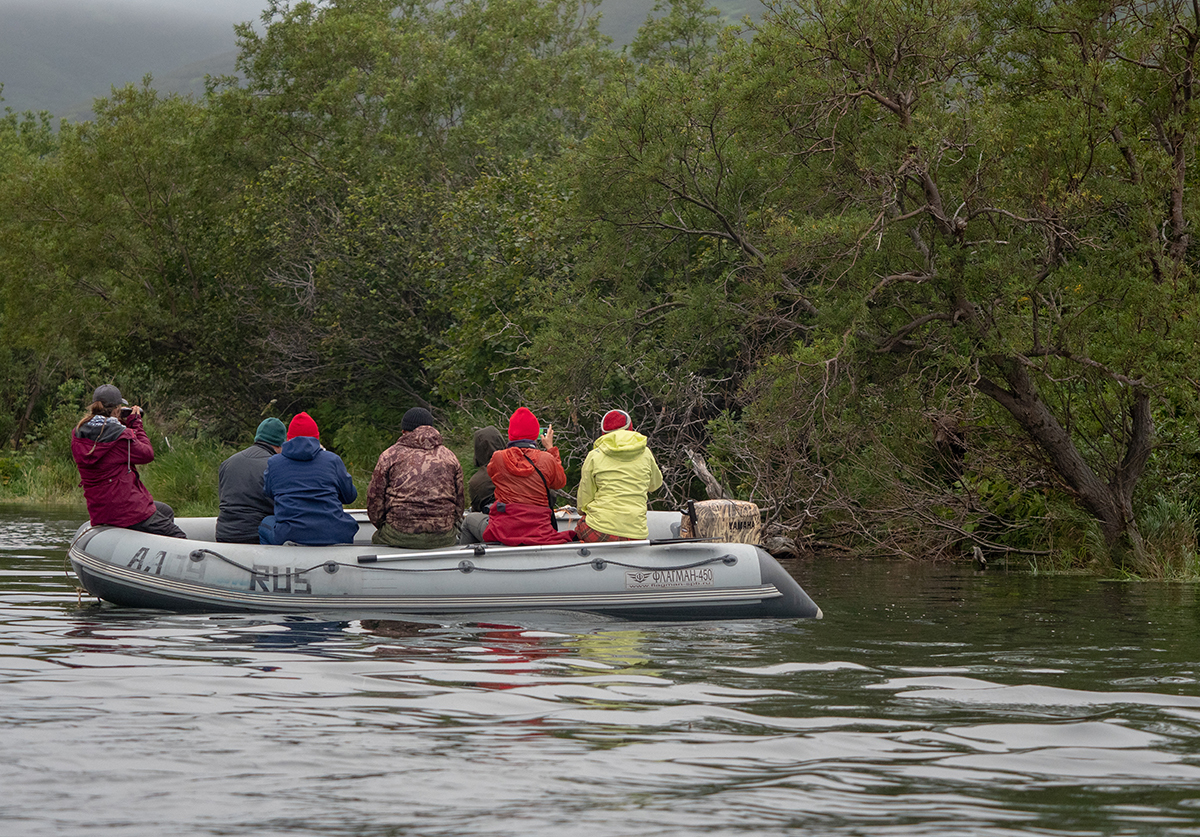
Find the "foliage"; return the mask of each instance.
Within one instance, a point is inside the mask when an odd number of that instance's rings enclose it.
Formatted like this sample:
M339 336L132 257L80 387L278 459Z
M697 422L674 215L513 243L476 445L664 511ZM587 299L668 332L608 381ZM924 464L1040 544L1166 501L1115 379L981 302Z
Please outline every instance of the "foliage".
M719 28L719 13L698 0L663 0L624 53L607 51L589 6L576 0L274 0L258 27L239 27L241 78L212 80L204 101L158 96L147 83L97 103L97 120L50 133L43 119L10 115L0 123L0 303L0 429L16 444L33 444L82 399L98 379L118 380L198 452L152 478L190 507L212 500L185 474L203 474L215 451L267 415L312 410L328 442L363 480L407 407L421 403L446 416L447 437L469 454L470 430L525 404L554 426L569 469L581 462L607 408L627 408L663 465L667 507L701 492L689 461L699 451L732 494L759 502L770 521L817 543L877 554L956 558L976 551L1048 567L1174 578L1195 573L1197 334L1195 151L1198 135L1195 7L1172 0L1143 4L1008 0L779 0L749 29Z
M750 42L726 37L708 67L684 73L667 64L643 71L587 145L579 189L615 240L637 237L660 246L637 263L658 262L683 240L719 246L746 291L728 302L743 307L751 359L734 374L740 397L731 405L742 430L722 426L727 451L742 450L739 483L775 500L773 512L800 523L783 498L811 498L803 514L903 549L897 524L909 519L912 532L950 531L959 543L977 539L964 512L949 526L930 511L955 505L925 473L920 415L933 419L960 472L974 466L1014 486L1028 485L1026 474L1074 499L1101 527L1107 552L1142 562L1146 551L1133 506L1134 489L1149 465L1154 423L1151 399L1179 380L1196 339L1188 228L1192 208L1186 166L1194 138L1187 9L1169 4L1150 14L1112 17L1087 5L1060 2L1047 8L950 0L883 5L850 1L776 3ZM973 436L961 424L964 416L978 416Z

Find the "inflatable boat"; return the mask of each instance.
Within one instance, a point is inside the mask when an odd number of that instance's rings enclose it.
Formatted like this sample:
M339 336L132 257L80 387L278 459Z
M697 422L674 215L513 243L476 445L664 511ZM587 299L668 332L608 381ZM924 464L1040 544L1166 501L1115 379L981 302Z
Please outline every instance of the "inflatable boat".
M182 518L175 521L189 536L184 540L119 528L81 526L68 550L72 567L87 593L115 605L192 612L321 613L346 611L421 614L455 614L547 609L583 611L630 619L671 620L766 618L822 618L821 610L772 556L753 544L678 537L680 514L649 512L650 539L612 543L509 547L496 544L473 544L433 550L406 550L371 544L372 527L363 512L352 512L360 526L355 544L331 546L276 546L216 543L214 518ZM560 528L574 525L569 515Z

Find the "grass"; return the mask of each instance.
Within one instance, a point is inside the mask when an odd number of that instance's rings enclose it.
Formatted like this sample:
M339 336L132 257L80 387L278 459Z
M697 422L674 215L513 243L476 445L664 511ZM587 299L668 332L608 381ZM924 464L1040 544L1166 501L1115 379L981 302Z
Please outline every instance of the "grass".
M222 461L251 443L249 438L237 445L218 443L196 432L167 432L148 421L146 429L156 453L154 461L137 467L143 482L154 498L171 505L178 517L215 516L218 511L218 470ZM0 452L0 502L33 505L58 505L84 508L84 498L68 441L79 414L64 409L52 416L36 430L23 450ZM368 424L350 422L321 439L342 457L359 493L354 507L365 507L367 487L379 454L396 441L398 431L377 429ZM464 481L473 471L473 450L468 431L457 436L449 431L445 441L464 464Z

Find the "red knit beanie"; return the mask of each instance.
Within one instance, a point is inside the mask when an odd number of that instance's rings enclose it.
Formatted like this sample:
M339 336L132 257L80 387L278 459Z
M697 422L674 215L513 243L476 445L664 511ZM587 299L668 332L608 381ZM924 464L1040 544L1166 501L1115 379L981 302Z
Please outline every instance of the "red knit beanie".
M531 411L526 408L522 407L516 410L510 418L508 433L508 441L527 440L536 440L540 433L540 426L538 420Z
M296 437L303 436L319 438L319 430L316 423L307 412L301 412L292 419L289 425L286 439L290 440Z
M604 415L602 425L603 432L606 433L620 429L631 429L632 425L631 417L625 411L613 409Z

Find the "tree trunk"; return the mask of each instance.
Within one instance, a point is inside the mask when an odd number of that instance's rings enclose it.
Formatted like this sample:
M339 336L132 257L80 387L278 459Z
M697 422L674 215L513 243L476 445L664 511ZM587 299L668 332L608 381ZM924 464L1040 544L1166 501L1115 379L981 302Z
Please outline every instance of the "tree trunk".
M1086 510L1099 521L1106 543L1110 549L1120 547L1125 539L1137 558L1141 556L1142 545L1132 510L1133 491L1148 462L1153 431L1148 394L1138 392L1131 408L1131 431L1124 456L1108 484L1096 474L1039 395L1025 367L1016 361L1003 360L996 362L1008 388L983 376L976 385L979 390L1005 408L1020 426L1048 457L1056 472L1075 493Z
M732 499L732 495L728 493L715 477L710 472L703 457L690 449L685 449L685 453L705 487L710 499Z
M44 359L39 366L32 385L32 390L25 409L14 430L11 439L14 449L20 450L22 440L27 432L38 400L42 391L42 376L45 366Z

